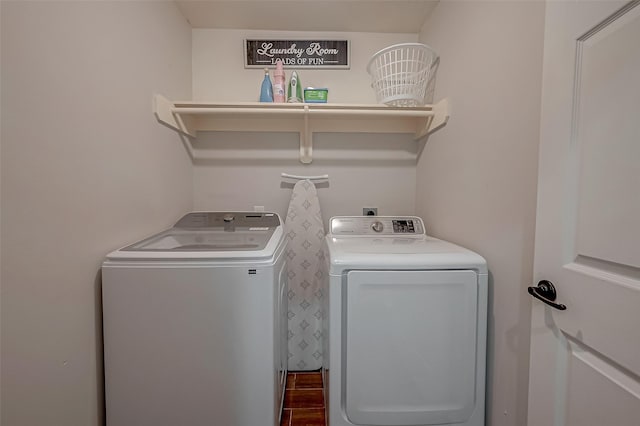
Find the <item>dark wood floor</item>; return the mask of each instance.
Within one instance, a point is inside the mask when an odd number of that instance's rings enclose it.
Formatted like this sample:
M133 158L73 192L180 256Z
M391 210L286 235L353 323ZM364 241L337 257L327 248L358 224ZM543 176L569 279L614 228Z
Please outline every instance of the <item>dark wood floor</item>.
M281 426L326 426L324 407L324 398L322 388L322 376L320 372L290 372L287 377L287 381L284 406L282 415Z

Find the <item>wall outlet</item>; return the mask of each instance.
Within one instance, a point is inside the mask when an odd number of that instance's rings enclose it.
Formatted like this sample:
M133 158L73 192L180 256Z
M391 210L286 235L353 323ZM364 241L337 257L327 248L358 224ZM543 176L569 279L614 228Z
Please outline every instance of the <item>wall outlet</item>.
M363 216L377 216L378 212L376 211L378 211L377 207L364 207L363 210Z

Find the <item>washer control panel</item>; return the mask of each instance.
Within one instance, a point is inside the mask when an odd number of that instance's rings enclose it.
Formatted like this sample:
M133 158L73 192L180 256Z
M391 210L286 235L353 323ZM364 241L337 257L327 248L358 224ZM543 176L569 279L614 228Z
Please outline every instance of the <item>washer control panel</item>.
M192 229L215 228L225 229L227 231L232 231L237 228L262 229L274 229L281 224L278 215L274 213L262 212L193 212L185 215L174 225L174 228Z
M415 228L416 228L413 220L409 219L410 220L392 220L393 227L394 233L415 233Z
M330 234L337 236L344 236L348 235L361 236L379 236L390 235L401 236L425 235L424 226L422 221L419 217L368 216L338 216L331 218L330 226Z

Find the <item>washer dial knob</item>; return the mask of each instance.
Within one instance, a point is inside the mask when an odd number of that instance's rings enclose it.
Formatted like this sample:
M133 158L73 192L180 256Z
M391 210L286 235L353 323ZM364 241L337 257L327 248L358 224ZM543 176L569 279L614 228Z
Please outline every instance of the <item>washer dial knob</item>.
M371 224L371 229L376 232L379 233L384 229L384 227L383 223L379 221L376 221Z

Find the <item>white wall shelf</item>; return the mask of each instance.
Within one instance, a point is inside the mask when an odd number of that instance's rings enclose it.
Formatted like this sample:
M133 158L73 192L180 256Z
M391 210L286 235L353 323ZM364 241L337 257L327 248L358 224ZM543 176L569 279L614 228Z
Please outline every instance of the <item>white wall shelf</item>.
M159 94L154 96L154 113L159 121L184 134L195 138L198 131L239 131L300 132L300 162L307 164L312 162L312 134L316 132L396 133L412 133L417 140L447 124L450 114L450 105L446 98L436 104L419 107L392 107L380 104L368 105L349 104L269 103L223 103L201 102L173 102Z

